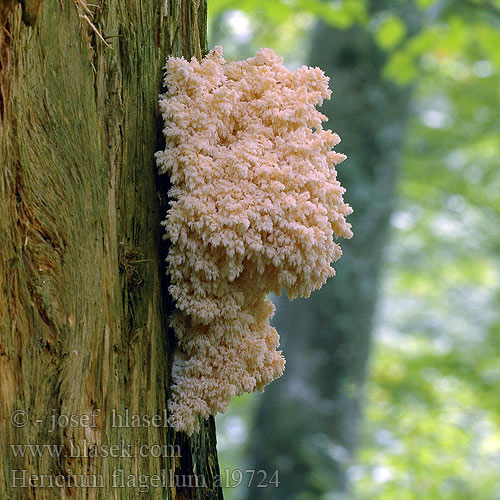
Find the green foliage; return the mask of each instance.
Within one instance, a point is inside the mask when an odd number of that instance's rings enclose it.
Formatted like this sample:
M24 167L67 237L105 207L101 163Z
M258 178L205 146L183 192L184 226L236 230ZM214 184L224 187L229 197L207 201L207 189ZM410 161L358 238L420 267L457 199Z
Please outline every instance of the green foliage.
M404 37L407 31L405 23L397 15L387 14L382 19L379 26L376 31L374 36L376 41L381 48L386 50L394 48Z
M210 38L223 44L227 58L243 58L252 55L261 47L271 47L286 58L288 65L297 66L303 63L308 50L307 35L315 21L320 19L324 22L341 29L345 29L356 23L367 23L369 19L365 0L326 1L316 0L209 0L208 5Z
M345 0L341 2L335 1L311 0L268 0L264 2L257 0L211 0L208 5L210 17L215 18L223 13L232 10L240 10L257 19L274 22L276 26L296 15L311 14L335 27L344 28L348 27L355 22L367 22L368 18L365 0Z
M307 33L318 17L342 28L361 22L382 48L390 53L384 76L402 85L414 84L415 98L401 165L398 206L392 219L393 233L390 245L365 408L365 424L359 453L349 470L353 490L349 500L422 500L461 499L490 500L500 498L500 401L498 394L500 383L500 246L500 113L500 0L415 0L422 14L422 26L417 32L393 7L368 15L367 6L362 2L240 1L218 0L209 4L211 15L224 16L223 8L242 10L252 26L252 36L242 44L254 52L257 45L270 45L298 64L304 62ZM237 410L245 414L244 405Z
M499 65L493 48L499 36L491 19L475 18L470 22L456 15L449 15L448 22L429 27L395 53L410 60L418 80L413 117L408 130L406 148L402 160L399 204L393 218L393 231L371 376L367 392L365 438L356 463L351 469L355 498L380 500L402 498L414 500L465 499L487 500L500 498L500 478L497 465L500 457L500 401L497 396L500 382L500 316L497 311L500 297L500 263L498 229L500 225L500 172L497 165L500 152L500 120L497 112L500 87ZM397 68L393 58L388 68Z

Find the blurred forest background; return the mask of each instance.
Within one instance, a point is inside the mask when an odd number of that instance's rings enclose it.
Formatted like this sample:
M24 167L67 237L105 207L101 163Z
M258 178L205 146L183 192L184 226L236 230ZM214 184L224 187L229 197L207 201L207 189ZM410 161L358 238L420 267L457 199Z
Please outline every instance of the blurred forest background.
M304 64L322 67L331 78L332 100L321 109L330 118L326 125L343 138L337 149L349 157L339 168L339 176L355 212L350 218L355 238L340 242L345 254L336 265L337 276L307 300L276 299L277 311L274 322L280 333L288 367L283 377L267 388L265 394L236 398L227 414L217 418L222 469L267 469L269 476L279 468L280 487L247 488L248 475L240 487L225 488L227 500L285 499L290 500L489 500L500 499L500 151L500 0L263 0L208 0L210 45L223 44L226 59L251 57L259 47L272 47L292 70Z

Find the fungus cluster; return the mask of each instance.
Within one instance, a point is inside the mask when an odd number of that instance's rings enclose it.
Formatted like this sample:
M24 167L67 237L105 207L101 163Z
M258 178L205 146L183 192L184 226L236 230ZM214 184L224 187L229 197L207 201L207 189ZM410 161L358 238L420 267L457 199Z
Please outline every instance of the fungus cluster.
M336 179L335 167L346 157L331 150L341 139L321 126L326 117L315 108L331 95L327 78L319 68L302 67L292 72L282 64L283 60L270 49L262 49L253 57L243 61L226 62L219 46L201 60L170 57L167 62L164 82L168 91L160 97L160 107L165 123L166 149L156 154L160 172L169 174L172 186L169 192L170 206L164 225L170 245L167 261L171 284L169 290L179 311L171 321L179 343L174 358L172 394L169 404L169 425L190 434L199 428L198 418L225 411L233 396L263 388L283 373L285 361L278 349L279 335L269 323L275 308L267 297L270 292L280 295L284 288L290 299L308 296L334 274L331 263L341 257L341 250L334 237L352 237L351 229L345 218L352 210L343 200L344 190Z

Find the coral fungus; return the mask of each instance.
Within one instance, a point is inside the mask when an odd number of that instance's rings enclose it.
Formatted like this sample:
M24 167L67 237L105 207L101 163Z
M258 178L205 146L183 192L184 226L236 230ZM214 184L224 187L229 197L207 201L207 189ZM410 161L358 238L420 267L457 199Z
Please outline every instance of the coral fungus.
M328 79L320 69L303 67L291 72L271 49L263 49L250 59L226 63L218 46L201 61L170 57L166 66L165 83L168 91L159 98L165 125L166 149L156 154L160 172L169 174L172 183L170 207L164 225L171 244L167 260L171 284L169 289L179 313L171 320L179 343L174 360L172 394L169 403L169 424L190 434L199 428L198 418L225 411L232 396L260 389L282 374L285 362L278 348L280 336L269 323L275 306L266 298L270 291L278 295L285 289L289 297L308 296L335 273L330 264L341 256L341 250L334 237L352 237L351 228L344 218L353 210L342 200L344 190L336 179L335 166L346 157L331 150L340 140L336 134L322 128L325 117L315 107L330 97Z

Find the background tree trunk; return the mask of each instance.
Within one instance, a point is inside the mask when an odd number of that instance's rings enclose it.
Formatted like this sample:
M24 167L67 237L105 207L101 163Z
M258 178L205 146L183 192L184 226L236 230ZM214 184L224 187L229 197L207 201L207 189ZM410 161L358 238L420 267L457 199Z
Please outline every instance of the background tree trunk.
M204 424L200 433L189 439L164 427L113 427L112 414L162 415L166 406L172 338L167 332L168 299L165 286L160 222L166 209L164 197L166 180L156 178L153 154L162 147L157 101L167 54L190 56L206 50L206 2L174 0L96 0L86 5L83 0L26 0L20 4L13 0L0 0L0 151L2 171L0 177L0 498L13 500L69 498L104 499L222 498L221 490L212 483L218 471L213 418ZM152 475L166 469L169 488L152 487L146 495L133 487L112 487L112 472L122 468L125 476ZM122 456L114 458L70 457L72 441L84 450L87 445L118 445ZM63 455L53 457L45 450L40 457L16 457L10 444L63 445ZM52 416L89 415L98 412L98 417L71 427L64 420L52 431ZM141 456L126 457L129 450L138 455L143 445L171 445L160 459L147 451ZM42 476L75 475L61 487L42 487ZM196 474L207 482L204 488L183 487ZM34 485L22 488L22 471L38 477ZM17 414L17 427L10 418Z
M376 45L370 33L362 26L340 31L320 23L314 33L309 65L318 66L332 77L333 97L320 110L330 118L328 126L340 135L342 142L336 149L349 157L338 169L340 182L348 189L345 198L355 211L348 219L353 225L353 240L340 241L344 255L335 265L338 274L308 299L298 299L291 303L284 296L276 300L277 310L274 323L281 336L287 366L284 376L267 388L258 409L251 440L251 463L256 469L279 470L280 484L273 499L316 499L332 493L346 491L346 471L355 448L362 393L366 372L382 257L393 200L396 171L409 105L410 92L381 77L387 56ZM248 498L254 500L267 498L265 489L250 489ZM373 0L372 9L383 10L384 2Z

